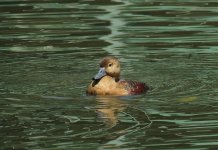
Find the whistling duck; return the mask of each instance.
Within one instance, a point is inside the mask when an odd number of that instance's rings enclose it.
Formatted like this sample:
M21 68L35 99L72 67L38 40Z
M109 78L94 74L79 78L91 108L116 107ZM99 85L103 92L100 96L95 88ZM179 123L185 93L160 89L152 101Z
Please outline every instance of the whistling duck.
M144 93L148 91L150 89L149 88L145 83L134 81L128 80L121 80L120 77L120 64L119 60L115 57L111 56L106 56L108 57L104 57L100 62L100 69L98 73L93 77L93 80L90 84L87 89L87 93L93 95L112 95L119 96L130 95L134 95Z

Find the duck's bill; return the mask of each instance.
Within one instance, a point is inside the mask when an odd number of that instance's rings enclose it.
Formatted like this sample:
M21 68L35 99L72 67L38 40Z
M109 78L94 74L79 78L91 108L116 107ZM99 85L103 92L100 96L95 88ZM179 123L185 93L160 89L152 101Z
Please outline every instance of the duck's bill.
M96 80L100 79L106 75L106 73L105 68L100 68L99 72L92 78L95 80Z

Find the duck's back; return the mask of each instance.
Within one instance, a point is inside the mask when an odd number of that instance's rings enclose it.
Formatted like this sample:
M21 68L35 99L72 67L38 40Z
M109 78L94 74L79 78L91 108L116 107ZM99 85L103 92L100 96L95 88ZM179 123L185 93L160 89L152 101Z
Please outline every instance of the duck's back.
M129 94L130 95L141 94L146 92L150 89L149 88L145 83L134 81L128 80L130 81L126 80L128 81L124 80L122 80L117 83L121 85L119 86L125 88L125 90L127 90Z

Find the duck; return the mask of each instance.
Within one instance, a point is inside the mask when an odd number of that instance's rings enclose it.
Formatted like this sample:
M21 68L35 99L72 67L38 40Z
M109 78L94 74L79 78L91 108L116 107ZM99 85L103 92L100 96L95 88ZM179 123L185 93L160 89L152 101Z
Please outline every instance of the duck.
M121 69L120 61L116 57L112 56L106 56L100 60L99 66L100 66L98 73L93 77L91 82L88 86L86 92L87 94L94 95L109 95L118 96L135 95L145 93L149 90L149 88L145 83L131 80L126 80L120 79L120 75Z

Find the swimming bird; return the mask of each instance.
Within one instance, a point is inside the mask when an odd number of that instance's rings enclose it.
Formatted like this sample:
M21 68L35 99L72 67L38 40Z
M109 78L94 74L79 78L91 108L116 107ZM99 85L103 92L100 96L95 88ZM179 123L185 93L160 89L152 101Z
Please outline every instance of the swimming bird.
M88 93L86 94L97 95L110 95L119 96L132 95L141 94L146 92L150 89L149 88L145 83L129 80L124 80L120 79L120 75L121 67L119 60L116 57L112 56L107 56L102 59L101 60L99 64L100 66L99 72L92 78L92 82L89 84L86 92Z

